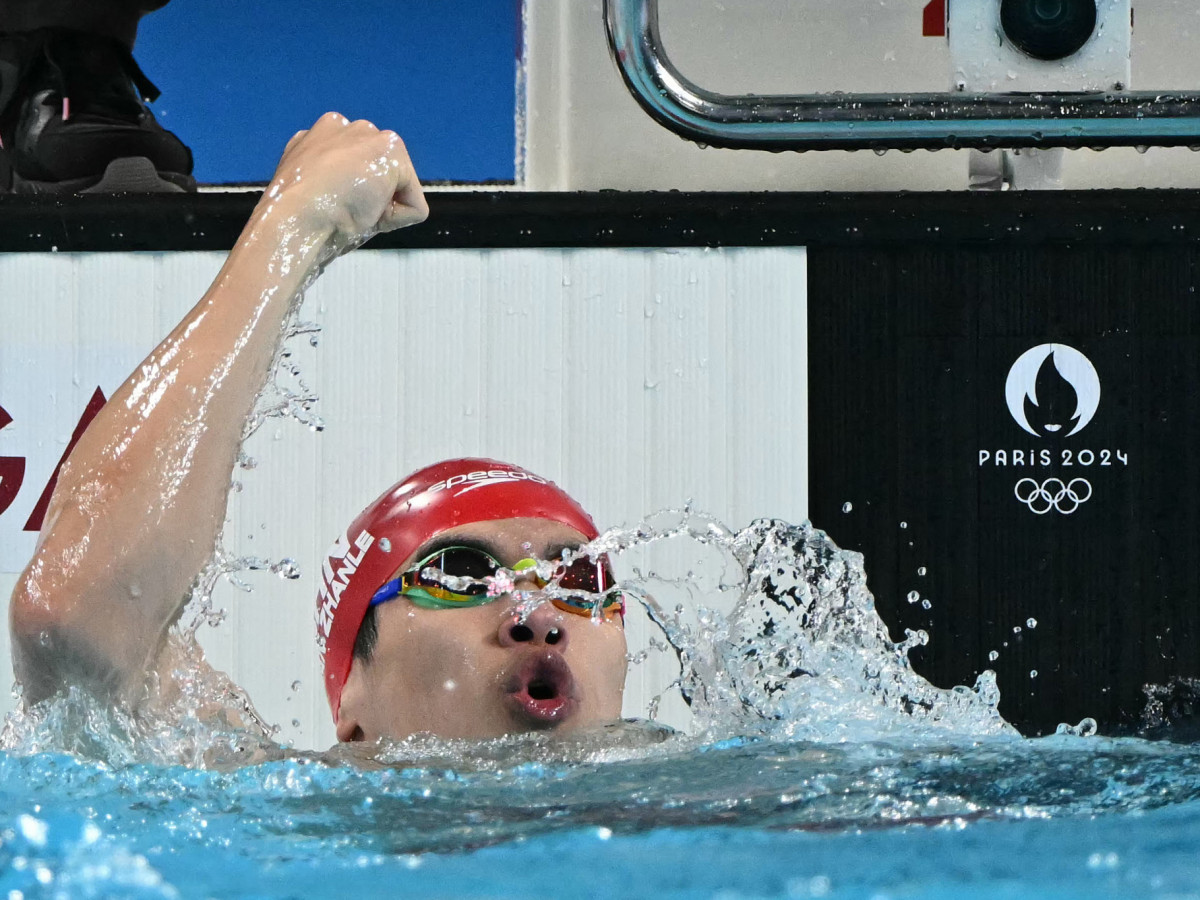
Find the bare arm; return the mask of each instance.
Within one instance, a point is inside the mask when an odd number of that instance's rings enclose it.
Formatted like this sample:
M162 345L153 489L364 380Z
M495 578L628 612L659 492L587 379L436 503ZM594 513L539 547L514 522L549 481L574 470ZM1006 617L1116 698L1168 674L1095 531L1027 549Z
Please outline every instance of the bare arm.
M282 326L297 295L326 259L368 234L421 222L428 213L424 197L403 144L396 135L331 113L290 141L274 178L212 286L196 306L117 391L85 432L60 474L35 554L15 588L11 609L14 667L28 698L35 701L72 682L127 698L159 653L167 629L178 618L195 577L211 555L225 515L230 477L247 419L281 339Z

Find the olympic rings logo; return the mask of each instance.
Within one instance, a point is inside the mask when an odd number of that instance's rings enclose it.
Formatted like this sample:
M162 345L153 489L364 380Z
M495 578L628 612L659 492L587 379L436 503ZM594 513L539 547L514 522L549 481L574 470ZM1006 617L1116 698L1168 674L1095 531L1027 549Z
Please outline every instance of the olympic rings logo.
M1060 479L1052 477L1040 484L1032 478L1024 478L1017 482L1014 489L1015 497L1037 515L1045 515L1053 509L1064 515L1070 515L1091 498L1093 491L1091 484L1085 478L1076 478L1067 483Z

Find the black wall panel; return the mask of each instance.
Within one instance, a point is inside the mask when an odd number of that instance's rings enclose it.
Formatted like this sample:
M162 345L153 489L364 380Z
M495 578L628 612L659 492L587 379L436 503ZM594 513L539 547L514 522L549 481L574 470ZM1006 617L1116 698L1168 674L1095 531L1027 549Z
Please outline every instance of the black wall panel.
M1200 673L1200 310L1196 273L1200 255L1194 246L1129 247L1106 245L815 248L810 255L810 402L812 518L843 546L863 551L878 606L898 638L904 628L929 630L932 643L914 653L919 669L939 685L970 684L985 667L998 672L1004 716L1028 732L1043 732L1090 715L1109 728L1137 725L1145 701L1142 685ZM1045 362L1012 378L1036 397L1010 409L1005 390L1014 362L1029 350ZM1069 351L1034 350L1050 344L1071 347L1093 364L1094 379ZM933 605L907 601L913 589Z

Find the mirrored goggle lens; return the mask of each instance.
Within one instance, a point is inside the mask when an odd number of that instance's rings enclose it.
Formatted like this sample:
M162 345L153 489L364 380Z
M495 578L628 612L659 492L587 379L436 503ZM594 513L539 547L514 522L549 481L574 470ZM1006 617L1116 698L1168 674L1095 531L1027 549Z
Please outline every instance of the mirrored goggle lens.
M570 564L562 567L557 574L559 586L566 590L581 591L596 594L604 593L612 588L615 582L607 557L602 556L594 560L586 556L575 560Z
M494 575L500 567L497 561L487 554L477 549L464 547L451 547L437 552L423 561L410 572L408 580L409 585L425 588L432 593L451 593L469 597L486 595L488 588L484 580Z

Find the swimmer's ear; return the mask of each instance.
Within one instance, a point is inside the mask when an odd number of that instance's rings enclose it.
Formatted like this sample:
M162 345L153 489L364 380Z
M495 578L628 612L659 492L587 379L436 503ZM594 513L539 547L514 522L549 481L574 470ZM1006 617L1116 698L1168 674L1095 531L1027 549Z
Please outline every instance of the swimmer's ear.
M363 708L364 680L361 673L361 666L353 663L342 692L336 724L336 734L339 742L353 742L365 740L365 736L359 720L360 713Z

